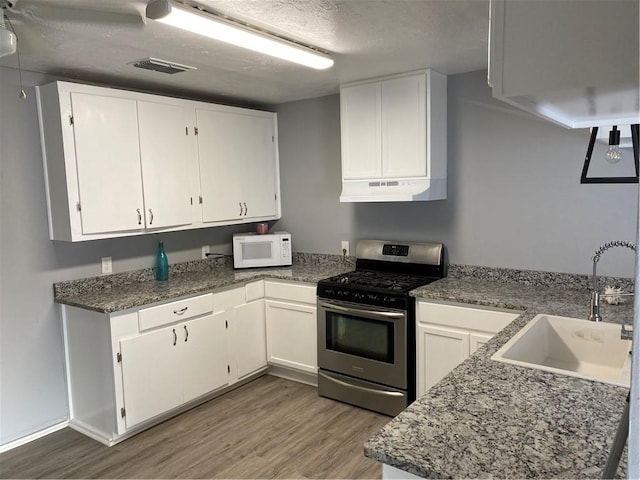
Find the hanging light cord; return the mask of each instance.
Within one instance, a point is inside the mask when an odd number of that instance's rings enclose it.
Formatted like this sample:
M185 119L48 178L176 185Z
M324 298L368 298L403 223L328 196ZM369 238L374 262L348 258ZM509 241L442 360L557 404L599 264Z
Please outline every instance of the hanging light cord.
M16 39L16 51L18 63L18 68L20 89L19 98L22 99L26 99L27 95L25 91L23 86L21 65L20 52L20 43L17 35L11 21L6 14L5 15L3 11L3 16L10 28L11 32L15 35Z

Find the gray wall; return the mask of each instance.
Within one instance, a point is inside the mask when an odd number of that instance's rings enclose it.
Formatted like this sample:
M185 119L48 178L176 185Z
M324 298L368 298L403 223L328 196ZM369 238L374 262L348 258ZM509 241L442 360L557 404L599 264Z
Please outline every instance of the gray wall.
M579 186L578 181L588 135L585 131L567 131L518 112L490 98L484 72L449 77L449 200L434 202L387 204L340 204L339 104L337 95L278 106L279 117L283 218L276 226L293 232L294 250L338 254L341 239L370 238L441 241L449 247L452 262L556 271L588 273L590 256L599 244L614 238L634 240L637 186ZM158 240L164 240L171 263L199 259L201 244L228 251L231 234L248 227L213 228L196 231L70 244L48 240L45 196L34 87L55 79L25 71L27 101L18 100L17 70L0 67L0 445L63 421L68 416L61 326L57 307L52 300L52 283L100 274L100 257L112 255L114 272L151 267ZM601 271L613 275L632 276L633 255L609 251L602 261Z
M635 241L638 185L580 185L579 180L589 136L588 130L569 130L538 119L492 98L486 79L486 72L481 71L448 77L448 200L433 202L340 204L340 148L339 99L338 95L278 105L283 217L276 227L292 232L294 251L340 253L340 240L354 241L361 238L442 242L448 247L451 263L575 273L591 273L591 256L599 245L614 238ZM611 251L602 256L598 272L627 277L633 277L634 256L629 250Z
M56 79L24 71L23 76L28 98L20 101L17 70L0 67L0 444L4 444L68 419L61 323L57 306L53 302L52 283L60 281L99 275L101 256L112 256L114 273L153 266L158 241L163 240L170 263L200 259L202 245L211 245L211 250L230 253L231 233L248 230L247 226L223 227L193 231L76 243L49 241L44 181L34 87Z

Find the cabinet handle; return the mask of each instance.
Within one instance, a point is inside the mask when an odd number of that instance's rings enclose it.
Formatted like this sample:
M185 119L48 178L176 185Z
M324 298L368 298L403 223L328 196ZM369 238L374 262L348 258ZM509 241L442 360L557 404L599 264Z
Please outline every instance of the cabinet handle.
M177 342L177 335L175 329L172 329L172 330L174 337L173 346L175 346Z
M183 341L187 342L188 340L189 333L186 325L184 326L185 334L185 340Z
M186 306L179 310L174 310L173 313L177 315L181 315L185 313L188 309L188 307Z
M247 206L245 202L243 202L244 207L245 211L244 214L246 217L248 210Z
M242 216L243 212L242 214L243 210L242 203L240 202L239 201L240 211L239 215Z
M152 210L153 209L149 209L150 216L150 220L149 224L150 226L153 222L154 216Z
M142 217L140 209L136 209L138 217L138 225L141 225L142 223Z

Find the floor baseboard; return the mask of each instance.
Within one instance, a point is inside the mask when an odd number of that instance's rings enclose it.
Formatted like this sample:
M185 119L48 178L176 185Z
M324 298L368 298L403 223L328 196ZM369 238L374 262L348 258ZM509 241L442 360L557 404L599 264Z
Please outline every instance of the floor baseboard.
M59 423L46 428L8 443L0 445L0 453L3 453L38 439L60 430L69 426L69 422L70 421L66 420Z

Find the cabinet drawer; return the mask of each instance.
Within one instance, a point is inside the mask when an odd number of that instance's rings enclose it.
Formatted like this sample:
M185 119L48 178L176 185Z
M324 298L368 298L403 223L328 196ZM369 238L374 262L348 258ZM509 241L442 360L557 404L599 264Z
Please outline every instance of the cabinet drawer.
M291 301L311 304L315 304L317 299L316 294L317 289L315 285L281 282L265 281L265 297L287 300Z
M497 333L523 313L520 311L478 306L471 306L463 304L417 301L417 318L420 323L436 324L468 330L473 330L493 333Z
M185 299L156 306L140 310L138 314L138 318L139 330L142 331L198 316L200 316L213 311L213 294L206 294L199 296Z

